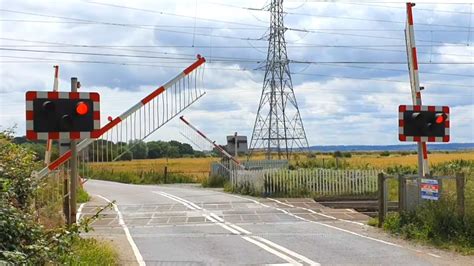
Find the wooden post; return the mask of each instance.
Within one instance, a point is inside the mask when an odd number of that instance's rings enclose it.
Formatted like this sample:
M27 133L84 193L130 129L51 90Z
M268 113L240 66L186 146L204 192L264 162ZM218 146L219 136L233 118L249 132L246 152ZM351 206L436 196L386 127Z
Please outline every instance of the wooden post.
M465 181L464 174L462 173L457 173L456 176L456 184L457 204L457 212L459 216L463 219L464 219L465 211L465 193L464 195L465 189L464 191L465 185Z
M407 211L406 210L406 179L403 175L399 174L398 177L398 183L399 181L398 188L398 208L399 212Z
M385 187L385 177L383 173L379 173L378 176L378 204L379 206L378 211L379 221L378 226L381 227L384 221L386 213L385 212L386 208L385 203L385 192L386 194Z
M166 165L164 168L164 182L166 185L167 180L168 168Z

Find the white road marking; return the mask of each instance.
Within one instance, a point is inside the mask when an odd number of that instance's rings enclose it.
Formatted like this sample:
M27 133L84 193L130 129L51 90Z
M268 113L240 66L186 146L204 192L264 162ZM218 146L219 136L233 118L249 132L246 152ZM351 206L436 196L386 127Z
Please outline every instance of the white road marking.
M297 218L297 219L316 224L324 226L330 228L348 233L354 235L367 239L382 243L393 246L400 247L404 247L402 246L397 244L382 240L367 236L354 232L334 226L315 221L309 220L296 215L288 212L286 210L279 208L266 205L252 199L234 195L229 195L234 197L251 201L262 206L264 206L278 210L293 217Z
M441 256L431 253L426 253L429 255L437 258L441 258Z
M108 199L100 195L96 195L109 203L112 203L114 209L117 213L119 219L119 223L123 229L125 233L127 239L131 247L137 261L140 266L145 266L146 264L144 260L130 233L128 228L125 223L123 219L122 213L119 210L116 204L113 203Z
M267 198L267 199L278 203L284 205L291 207L300 209L305 210L317 215L331 219L344 222L356 224L362 226L368 226L362 223L348 220L344 219L336 218L336 217L321 213L315 211L307 208L301 207L297 207L293 205L285 203L275 199L269 198ZM352 210L351 210L351 212L356 212ZM347 210L349 210L348 208Z
M268 240L264 238L258 236L254 236L254 238L258 240L283 251L290 255L299 259L311 265L321 265L319 264L314 264L315 262L295 252Z
M175 199L183 201L192 206L196 209L202 209L201 207L190 201L185 200L174 195L164 192L159 192L162 194L168 195L170 197L177 198Z
M293 265L302 265L302 264L297 262L297 261L282 253L260 242L250 237L246 236L242 236L243 239L255 245L256 245L270 253L271 253L283 259Z
M216 220L210 216L208 215L202 215L204 216L209 220L225 229L236 235L241 235L241 232L228 226L223 223Z
M85 204L86 203L81 203L77 211L76 216L76 222L79 222L82 210Z
M251 236L252 233L236 225L226 221L222 218L215 214L205 209L198 206L190 201L171 194L158 191L152 191L152 193L158 194L181 203L190 209L195 210L200 210L204 212L202 215L211 221L234 234L241 236L241 238L260 247L265 250L277 256L293 265L302 265L302 264L289 256L292 256L311 265L320 265L320 264L302 255L290 250L271 241L261 237L255 236ZM199 209L195 208L198 207Z

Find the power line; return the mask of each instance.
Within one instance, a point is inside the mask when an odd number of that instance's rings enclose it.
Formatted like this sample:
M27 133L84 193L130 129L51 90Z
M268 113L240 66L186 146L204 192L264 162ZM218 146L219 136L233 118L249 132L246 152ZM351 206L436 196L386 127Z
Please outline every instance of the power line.
M286 14L291 15L305 16L322 18L332 18L348 20L365 21L377 22L382 23L388 23L403 24L407 23L404 21L399 21L391 20L379 19L359 18L355 17L337 16L323 15L317 14L319 15L303 13L291 12L286 12ZM470 27L457 25L434 24L422 23L418 22L415 24L419 25L432 26L442 27L459 28L468 28Z
M46 53L64 54L85 55L97 56L116 57L124 57L139 58L154 59L177 60L191 60L187 57L154 56L142 55L124 54L102 53L80 52L50 50L23 49L5 48L0 48L0 50L19 52ZM327 63L350 64L407 64L403 61L331 61L327 62L321 61L310 61L290 60L291 63L304 64L320 64ZM223 57L214 57L213 60L216 61L229 62L252 63L261 63L266 61L262 59L245 58ZM419 62L419 64L474 64L473 62Z
M425 11L447 13L460 14L464 14L469 15L469 12L459 11L449 10L433 9L421 8L417 7L416 10L417 11ZM405 7L391 6L378 5L374 4L356 3L347 3L345 4L353 5L366 6L373 7L377 7L393 9L399 9L403 10L407 9Z
M83 2L91 4L106 6L118 8L138 11L151 13L164 15L180 17L184 18L193 19L216 22L219 23L234 24L238 25L253 26L258 27L267 28L267 26L251 24L239 22L222 20L216 19L211 19L199 17L185 15L168 12L139 8L121 5L105 3L90 1L83 1Z
M48 44L50 45L7 45L1 44L0 46L3 47L39 48L60 48L64 47L68 48L72 47L77 48L86 48L105 49L109 49L123 51L128 51L145 53L164 54L174 54L190 56L194 56L194 54L187 54L164 52L159 52L147 50L126 49L121 47L143 47L141 46L125 46L103 45L72 44L60 42L50 42L30 40L9 38L0 38L0 39L12 41L17 41L35 43ZM361 47L333 46L329 45L325 48L341 48L362 50L390 52L405 53L407 52L404 50L399 50L387 49L375 48ZM439 53L435 52L426 52L418 51L419 54L440 55L447 55L465 57L473 57L472 55L466 54ZM250 47L240 47L243 48L252 48L260 52L259 48L268 48L264 46L258 48L250 43L249 44ZM214 48L218 49L219 47L208 46L204 48ZM191 44L190 48L203 48L198 46L192 46ZM148 48L153 47L162 47L160 46L143 46ZM170 46L174 48L176 46Z
M127 24L125 25L140 27L167 28L190 28L209 29L213 30L217 29L236 30L261 30L265 28L259 27L224 27L226 28L218 27L207 26L175 25L163 25L141 24ZM362 28L305 28L301 30L314 31L351 31L374 32L403 32L405 29L384 29ZM0 19L0 22L31 23L37 23L60 24L82 24L86 25L103 24L102 22L91 22L69 21L62 21L40 20L11 19ZM417 29L416 32L457 32L462 33L471 32L467 29L463 30L449 29Z
M186 57L153 56L140 55L124 54L102 53L79 52L48 50L25 49L5 48L0 48L0 50L16 52L48 53L63 54L88 55L95 56L118 57L144 58L149 59L181 60L190 60L190 58ZM289 60L290 63L305 64L322 64L326 63L349 64L406 64L406 61L331 61L327 62L323 61L309 61L293 60ZM260 63L265 62L265 60L246 58L220 57L214 57L213 61L229 62L252 63ZM474 64L474 62L418 62L418 64L448 65L470 65Z
M403 21L399 21L379 19L357 18L358 17L335 16L317 14L317 15L313 14L293 12L284 12L285 14L292 15L309 16L314 17L318 17L333 18L351 20L365 21L369 21L387 23L392 23L403 24L407 22ZM262 11L267 12L268 10L261 8L253 8L231 5L226 4L222 4L212 3L214 4L229 7L248 10L257 11ZM469 28L465 26L453 25L437 24L417 23L417 25L421 25L436 26L443 27L464 28ZM452 13L456 13L469 14L469 12L460 12L452 11ZM365 4L353 3L342 3L345 4L363 5ZM427 10L425 9L421 9L417 8L417 10ZM439 11L442 12L451 12L449 11ZM370 6L375 6L373 5L367 5ZM342 2L337 2L338 4ZM331 3L337 3L333 2ZM326 2L328 1L323 1ZM389 8L391 7L386 7Z
M219 38L234 39L248 41L268 41L262 37L257 38L253 37L246 37L236 36L222 35L206 33L200 33L181 31L162 29L154 27L146 27L135 24L96 21L87 19L83 19L50 15L28 12L4 9L0 9L0 11L23 14L44 17L55 18L76 21L84 22L101 24L111 26L129 27L134 28L148 30L156 30L164 32L174 33L179 34L195 35L211 37ZM403 38L391 37L375 35L355 34L348 33L330 32L310 30L294 28L286 28L289 30L310 33L314 33L327 34L349 36L369 38L373 38L391 40L404 40ZM426 40L420 39L416 41L422 42L433 43L446 44L463 45L467 45L462 43L451 43L438 41Z
M146 64L142 63L116 62L110 61L86 60L55 59L49 58L20 57L8 56L2 56L1 57L7 58L28 59L44 61L51 62L62 62L83 63L100 64L123 65L135 66L154 67L177 68L182 68L182 66L168 66L156 65L158 64L162 64L162 62L150 63ZM407 81L400 80L384 79L375 78L353 77L339 75L317 74L291 72L290 74L294 75L313 76L348 79L357 80L369 80L378 82L401 83L407 84ZM458 84L440 83L423 83L429 85L446 86L459 87L463 87L472 88L471 85ZM210 69L221 70L228 71L263 71L260 69L249 69L241 68L237 69L233 68L207 68Z

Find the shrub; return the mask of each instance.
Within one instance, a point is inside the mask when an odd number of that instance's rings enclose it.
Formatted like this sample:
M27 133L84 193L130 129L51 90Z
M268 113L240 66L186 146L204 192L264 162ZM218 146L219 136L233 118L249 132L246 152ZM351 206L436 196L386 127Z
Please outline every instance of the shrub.
M220 175L212 175L202 181L201 185L204 187L214 187L212 188L219 187L224 187L224 185L228 180L229 179L225 177Z
M88 202L90 199L90 197L88 193L81 187L79 187L77 191L77 202L80 203Z
M37 193L38 187L34 179L30 177L31 173L36 167L34 160L35 156L32 151L13 143L8 133L0 133L0 186L1 190L0 199L0 264L23 265L57 265L68 264L69 259L75 255L72 245L82 231L88 231L90 222L97 217L101 210L91 218L84 219L81 224L51 229L46 229L40 224L33 207L33 196Z
M390 152L388 151L382 151L384 152L380 153L380 156L384 156L385 157L390 156Z
M463 251L469 253L474 253L474 220L469 216L464 219L457 214L455 202L452 198L446 197L438 201L428 201L419 206L416 210L408 212L389 214L386 219L383 226L384 229L394 234L400 235L405 238L419 240L443 247L451 247L459 251Z
M123 183L138 184L160 184L183 183L192 183L196 182L194 178L190 176L182 174L176 173L169 173L165 176L163 172L159 172L151 170L149 171L117 171L106 169L102 169L98 170L94 169L90 169L85 171L84 171L83 175L87 176L94 179L111 181Z

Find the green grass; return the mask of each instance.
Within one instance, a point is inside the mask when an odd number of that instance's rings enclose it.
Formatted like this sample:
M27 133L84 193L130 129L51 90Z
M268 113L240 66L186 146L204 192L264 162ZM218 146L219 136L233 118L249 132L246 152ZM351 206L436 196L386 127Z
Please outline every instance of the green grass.
M77 196L76 194L77 201L78 203L82 203L87 202L90 200L90 197L88 193L81 187L79 187L77 191Z
M225 183L229 180L226 177L218 175L213 175L205 179L201 182L202 187L211 187L215 188L220 187L224 187Z
M122 183L137 184L160 184L183 183L194 183L197 181L194 177L182 174L169 173L166 177L163 172L157 172L152 170L146 171L120 171L104 169L100 170L92 170L90 176L94 179L104 180L118 182Z
M474 161L470 160L456 160L432 166L432 171L435 176L454 176L458 173L464 173L466 179L465 196L465 217L460 217L457 212L456 199L456 188L454 180L444 180L442 190L441 199L438 201L426 201L414 211L400 213L392 213L387 216L383 225L383 228L393 234L401 237L436 246L442 248L452 250L468 255L474 255ZM395 197L395 188L398 184L394 183L389 183L390 187L390 198Z
M114 248L110 243L103 241L98 240L91 238L77 238L74 242L72 247L73 251L71 256L67 264L70 265L118 265L118 257L117 253Z

